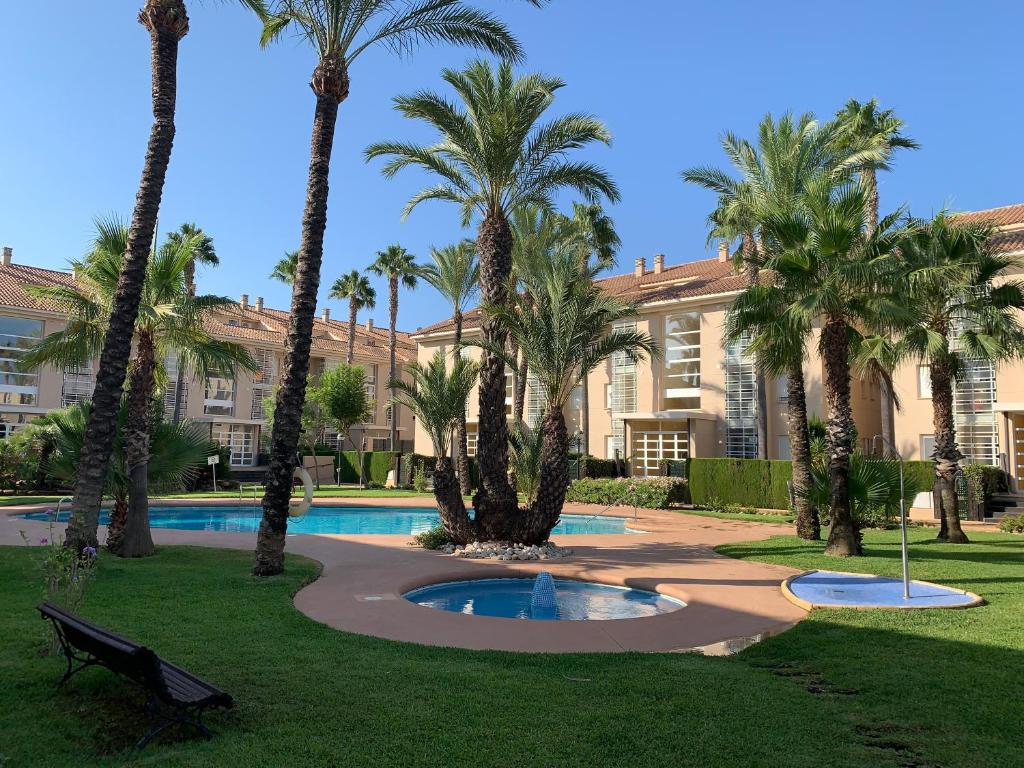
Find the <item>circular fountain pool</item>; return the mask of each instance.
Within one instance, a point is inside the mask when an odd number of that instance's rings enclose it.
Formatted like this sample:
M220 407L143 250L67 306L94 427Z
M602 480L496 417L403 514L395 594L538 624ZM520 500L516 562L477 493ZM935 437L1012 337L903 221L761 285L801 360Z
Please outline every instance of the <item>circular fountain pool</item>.
M534 578L500 578L440 583L419 588L405 594L405 599L425 607L472 615L535 620L604 620L638 618L673 612L685 607L685 603L653 592L597 583L552 578L545 572Z

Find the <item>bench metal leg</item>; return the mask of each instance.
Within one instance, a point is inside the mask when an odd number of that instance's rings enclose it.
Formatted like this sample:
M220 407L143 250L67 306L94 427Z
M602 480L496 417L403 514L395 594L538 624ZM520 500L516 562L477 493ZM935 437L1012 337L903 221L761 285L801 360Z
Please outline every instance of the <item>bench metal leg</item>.
M194 716L186 709L175 709L171 716L163 716L162 721L155 725L136 743L135 748L141 750L155 737L170 727L178 724L190 726L196 730L205 738L212 738L213 734L201 721L203 709L196 709ZM146 709L152 719L161 717L160 706L154 699L150 698L146 704Z

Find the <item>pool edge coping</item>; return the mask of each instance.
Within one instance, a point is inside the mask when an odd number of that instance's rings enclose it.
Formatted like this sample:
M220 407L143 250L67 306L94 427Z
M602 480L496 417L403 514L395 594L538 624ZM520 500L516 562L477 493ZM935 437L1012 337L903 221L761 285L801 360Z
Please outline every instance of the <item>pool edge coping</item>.
M819 572L824 572L849 576L894 579L896 578L879 574L838 571L819 569L811 569L788 577L781 583L780 588L785 598L802 609L809 611L816 609L845 610L881 610L904 611L942 609L951 610L968 609L985 604L985 599L976 593L923 580L911 579L911 583L939 588L971 597L971 602L958 605L909 605L905 606L893 605L839 605L819 603L813 603L796 595L790 586L792 581Z

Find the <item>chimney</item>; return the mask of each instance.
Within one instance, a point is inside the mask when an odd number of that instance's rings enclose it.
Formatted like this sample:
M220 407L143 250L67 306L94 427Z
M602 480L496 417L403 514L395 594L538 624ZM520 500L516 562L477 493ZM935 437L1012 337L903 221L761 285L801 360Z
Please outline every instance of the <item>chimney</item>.
M263 310L263 304L264 302L263 297L257 297L255 301L255 311L260 314Z
M646 269L645 260L643 257L635 259L635 268L634 273L637 278L644 276Z
M242 310L248 310L248 294L241 294L239 305Z
M728 242L724 241L719 241L718 250L718 261L722 263L726 263L729 259L729 247Z
M367 319L366 323L366 327L367 333L372 334L374 327L374 322L372 317Z
M330 321L330 311L328 307L324 307L322 311L322 319L325 323Z
M664 270L664 262L665 258L664 254L656 254L654 258L654 274L661 274Z
M4 266L10 266L12 262L13 252L12 247L8 246L4 246L2 250L2 260L0 262Z

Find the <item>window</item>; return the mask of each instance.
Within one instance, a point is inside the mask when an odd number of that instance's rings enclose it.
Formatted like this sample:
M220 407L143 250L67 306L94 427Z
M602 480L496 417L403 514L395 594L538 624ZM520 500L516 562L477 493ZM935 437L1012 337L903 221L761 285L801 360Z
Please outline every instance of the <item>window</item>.
M668 316L665 321L664 384L664 408L668 410L700 409L700 321L701 317L699 313L687 313Z
M926 434L920 436L920 452L921 450L920 460L928 460L932 458L934 451L934 434Z
M204 415L234 416L234 379L214 375L207 379L204 403Z
M968 463L997 465L999 461L997 418L994 409L996 398L996 386L995 369L991 363L983 360L963 359L963 373L954 386L954 419L958 446Z
M626 448L624 440L625 434L625 424L622 418L614 418L615 414L630 413L635 412L637 408L637 362L635 357L625 352L616 352L611 359L612 384L609 389L609 407L613 414L612 425L612 449L609 453L609 457L614 457L614 451L618 450L620 456L625 456ZM612 327L616 331L636 331L636 322L619 322Z
M92 372L91 362L87 362L84 366L70 366L65 368L63 374L63 383L61 401L61 407L64 408L91 400L92 393L95 382Z
M526 395L526 409L525 418L527 425L535 430L542 422L546 405L546 394L542 389L539 382L534 376L530 375L527 380Z
M251 466L255 464L255 425L214 423L212 429L212 435L215 442L229 449L231 466Z
M758 442L756 408L756 382L753 361L747 353L750 336L744 335L741 339L726 346L725 353L725 413L726 433L725 456L732 458L757 458Z
M4 414L0 416L0 438L4 438L9 437L27 424L31 423L34 416L29 414Z
M788 403L788 386L789 384L788 375L784 374L777 377L775 386L777 402L782 403Z
M178 364L177 357L173 351L168 353L164 363L167 376L167 382L164 389L164 417L167 422L174 422L175 406L178 394L177 388L178 378ZM188 380L183 378L181 385L181 405L178 411L179 419L185 415L188 397Z
M467 436L467 456L476 456L478 440L478 435L476 425L467 425L466 438Z
M0 316L0 400L3 404L28 406L35 405L38 394L38 375L34 372L19 372L17 367L26 350L35 345L43 336L43 321L16 317Z
M377 374L378 368L377 364L369 364L364 366L364 382L367 399L375 402L377 398Z
M392 421L392 414L393 410L391 405L387 405L385 409L385 424L391 427Z
M922 399L932 399L932 394L930 371L930 366L926 365L920 365L917 367L918 379L918 397Z
M680 460L688 458L689 439L687 422L660 425L654 430L636 430L632 431L631 448L632 474L636 476L659 476L663 474L662 463L667 460Z
M371 439L371 445L370 450L375 451L390 451L390 436L386 437L375 437Z
M266 412L264 401L272 395L276 371L275 351L264 349L257 349L253 351L253 356L257 364L257 370L253 374L253 385L250 418L255 421L266 421Z
M505 372L505 412L507 417L511 417L513 412L514 386L513 374L511 370L506 367Z

